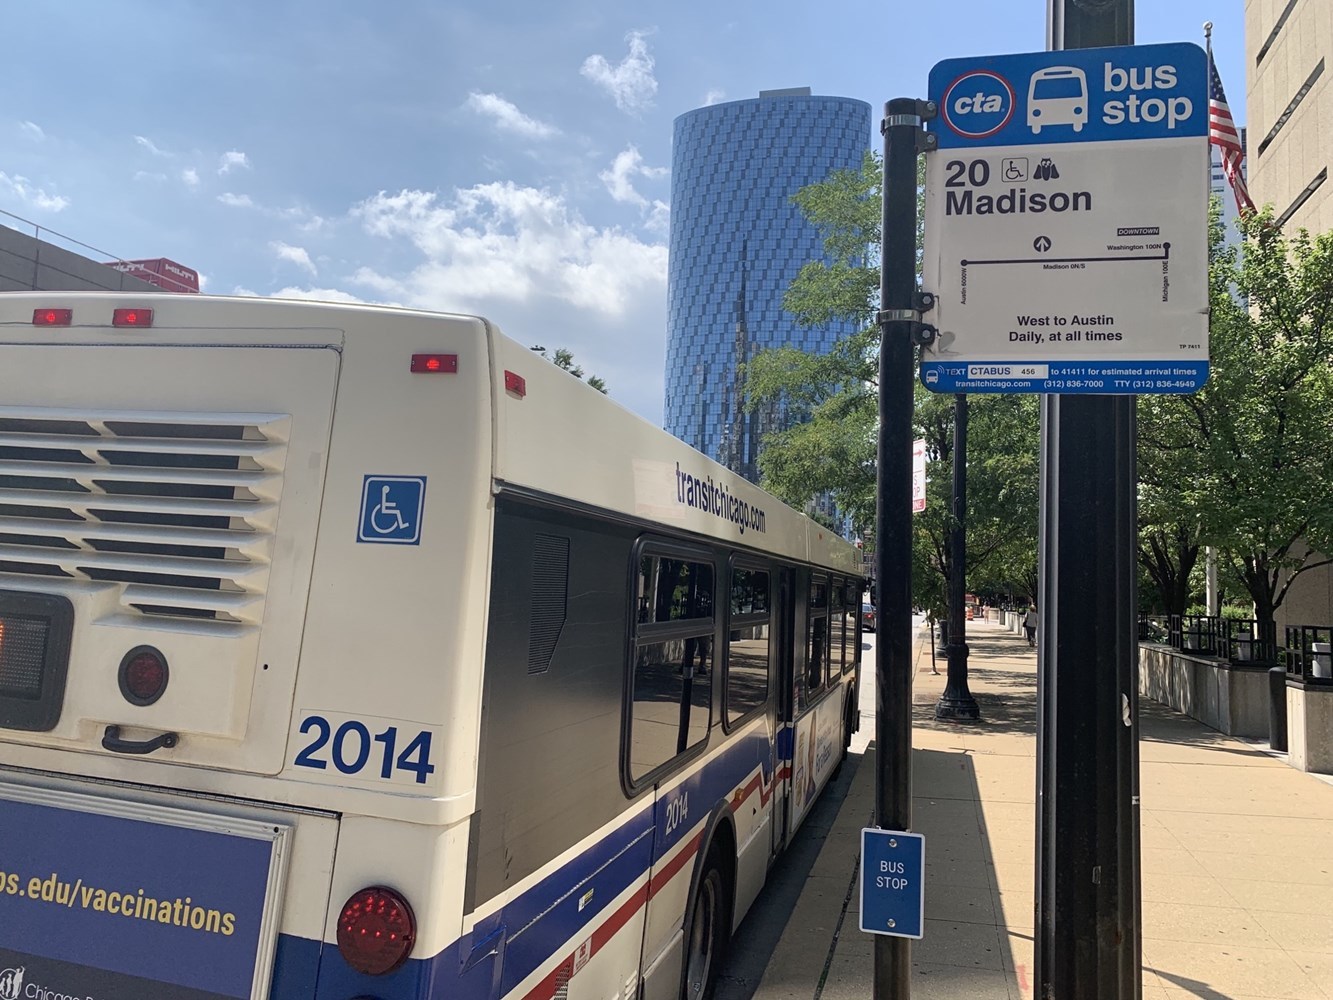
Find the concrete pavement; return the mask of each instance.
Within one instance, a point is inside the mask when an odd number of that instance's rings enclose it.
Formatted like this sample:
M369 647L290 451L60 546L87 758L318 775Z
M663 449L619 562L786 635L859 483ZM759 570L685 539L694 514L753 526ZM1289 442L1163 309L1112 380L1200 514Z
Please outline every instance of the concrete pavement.
M1333 784L1292 768L1262 748L1235 740L1143 699L1140 728L1144 1000L1283 998L1333 1000ZM914 828L926 836L926 923L924 939L913 943L912 1000L1029 1000L1033 995L1033 914L1035 786L1035 654L1022 639L989 622L971 622L969 684L982 709L983 723L966 725L937 723L932 712L944 685L944 664L932 675L928 642L918 643L914 695ZM757 1000L864 1000L872 995L871 937L858 930L859 831L873 816L875 767L873 737L873 655L866 655L862 726L847 767L855 767L845 801L808 851L818 851L754 995Z

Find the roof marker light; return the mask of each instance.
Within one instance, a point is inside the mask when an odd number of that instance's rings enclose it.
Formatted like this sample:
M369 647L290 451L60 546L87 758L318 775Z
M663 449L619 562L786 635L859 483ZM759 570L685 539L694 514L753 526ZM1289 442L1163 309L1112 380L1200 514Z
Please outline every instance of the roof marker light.
M47 309L35 309L33 315L33 326L71 326L73 313L72 309L59 309L49 308Z
M526 382L523 377L509 370L505 370L504 374L505 386L506 391L514 393L521 398L526 395Z
M149 308L121 308L113 310L113 327L128 327L147 328L153 326L153 310Z
M457 354L412 354L410 370L415 373L456 373L458 362Z

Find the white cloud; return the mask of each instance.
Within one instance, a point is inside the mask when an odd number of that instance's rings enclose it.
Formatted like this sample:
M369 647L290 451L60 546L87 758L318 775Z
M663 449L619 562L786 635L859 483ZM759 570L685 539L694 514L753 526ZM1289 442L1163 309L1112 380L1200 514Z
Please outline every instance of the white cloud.
M20 175L9 175L0 171L0 190L7 190L11 195L27 205L38 209L59 212L70 205L70 200L62 196L49 194L45 189L32 187L28 179Z
M279 259L293 263L306 270L313 275L318 272L315 265L304 248L290 245L280 241L273 241L269 245Z
M363 267L354 280L415 306L452 310L476 308L489 302L559 301L609 317L622 317L638 294L660 297L665 286L666 246L643 241L617 228L599 229L587 223L557 194L504 181L456 191L447 204L434 193L406 189L393 196L382 192L352 210L371 235L408 240L426 259L403 278L387 276Z
M253 208L257 207L253 201L248 195L242 194L238 195L230 192L226 192L217 196L218 201L228 206L235 207Z
M232 150L225 153L220 157L218 175L225 175L232 169L236 167L250 169L251 165L245 152Z
M609 169L598 174L615 201L632 204L646 208L648 204L647 199L633 187L633 179L636 175L656 180L669 174L668 168L645 166L641 155L635 146L631 145L618 154Z
M470 110L493 119L497 127L505 131L532 138L548 138L559 134L559 130L553 126L535 119L523 113L512 103L495 94L471 92L465 104Z
M144 148L154 156L165 157L170 157L172 154L158 147L149 139L139 134L134 137L137 144Z
M187 168L181 172L181 179L188 187L196 187L199 183L199 176L197 170L193 168Z
M25 120L20 123L20 128L25 135L38 141L44 140L46 136L44 131L38 124Z
M650 231L665 234L669 231L670 209L668 204L660 200L654 200L649 210L644 223L644 228Z
M618 108L628 112L636 112L650 107L658 85L653 73L654 60L647 47L644 32L636 31L628 33L629 53L618 65L612 66L604 56L597 54L587 57L580 70L581 74L606 91L613 97Z
M726 101L726 95L725 91L718 89L710 89L705 96L702 106L709 106Z

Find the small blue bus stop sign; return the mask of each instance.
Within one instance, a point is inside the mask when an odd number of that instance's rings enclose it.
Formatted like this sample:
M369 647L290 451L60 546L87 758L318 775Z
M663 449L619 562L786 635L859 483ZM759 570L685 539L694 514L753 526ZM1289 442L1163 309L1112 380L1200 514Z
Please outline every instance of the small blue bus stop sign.
M862 828L860 930L869 933L920 939L923 935L924 889L924 835L915 833L868 828Z

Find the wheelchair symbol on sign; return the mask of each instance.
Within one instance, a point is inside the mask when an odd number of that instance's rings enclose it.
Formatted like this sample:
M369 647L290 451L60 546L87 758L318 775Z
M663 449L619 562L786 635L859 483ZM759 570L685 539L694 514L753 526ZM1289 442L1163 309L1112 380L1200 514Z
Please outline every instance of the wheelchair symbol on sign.
M366 476L364 482L358 542L377 542L415 545L419 543L426 477L386 476Z
M397 531L407 530L410 526L403 518L401 513L397 506L390 498L390 486L386 484L381 487L381 501L372 509L370 523L373 530L378 534L387 535Z

